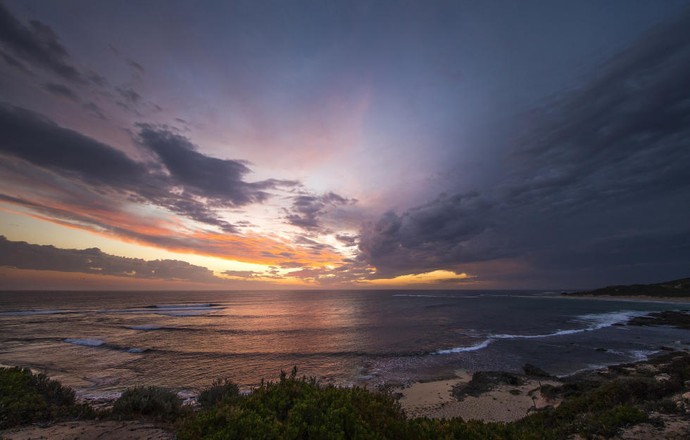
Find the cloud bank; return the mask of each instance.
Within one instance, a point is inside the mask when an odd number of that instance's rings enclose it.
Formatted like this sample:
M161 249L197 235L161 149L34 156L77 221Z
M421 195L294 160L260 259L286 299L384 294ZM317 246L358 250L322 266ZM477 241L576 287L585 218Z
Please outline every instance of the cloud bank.
M690 32L690 15L684 15L671 24L658 28L608 62L585 87L565 95L529 116L530 123L509 154L511 167L495 187L480 192L439 196L435 201L400 213L390 212L363 227L359 247L361 257L387 275L424 272L432 268L459 270L486 260L514 259L529 263L531 276L546 282L597 283L614 278L660 279L680 273L690 260L690 239L687 220L690 216L690 182L687 167L690 162Z
M162 260L147 260L109 255L96 248L86 249L62 249L51 246L44 246L7 240L4 236L0 236L0 266L13 267L19 269L31 269L119 276L131 278L204 282L218 281L211 271L204 267L193 265L183 261L166 259Z

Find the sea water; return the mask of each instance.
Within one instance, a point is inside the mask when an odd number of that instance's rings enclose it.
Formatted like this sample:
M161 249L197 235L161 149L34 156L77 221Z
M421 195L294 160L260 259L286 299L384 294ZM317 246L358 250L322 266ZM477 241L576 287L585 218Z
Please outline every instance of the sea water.
M689 349L690 331L661 327L625 326L628 319L655 311L683 309L689 305L671 303L567 298L545 292L483 291L244 291L222 292L0 292L0 364L30 367L45 372L73 387L85 398L109 395L135 385L158 385L192 393L209 385L216 378L230 378L245 390L296 365L300 375L314 376L327 384L376 386L386 383L399 383L449 376L457 369L518 371L528 362L559 376L604 365L641 360L666 348Z

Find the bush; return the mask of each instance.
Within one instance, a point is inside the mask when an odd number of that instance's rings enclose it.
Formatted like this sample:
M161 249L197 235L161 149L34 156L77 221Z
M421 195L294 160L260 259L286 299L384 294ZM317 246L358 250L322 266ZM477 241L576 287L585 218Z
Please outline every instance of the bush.
M620 429L640 423L648 421L647 415L641 409L627 405L619 405L607 410L602 411L584 419L578 423L577 430L578 433L588 438L601 436L608 438L617 434Z
M407 419L397 402L389 394L372 392L362 388L343 388L319 385L315 379L297 378L295 370L289 377L283 372L278 382L264 383L251 394L246 396L237 395L228 399L221 398L218 403L184 421L178 434L178 439L306 439L310 438L323 439L468 439L557 440L579 434L588 438L614 435L622 428L648 420L646 413L634 405L643 403L645 398L658 394L654 384L645 378L634 380L617 380L596 385L588 383L579 389L572 387L567 390L569 395L557 409L550 408L513 423L487 423L479 421L465 421L459 418L436 420L425 418ZM477 375L476 385L491 386L498 382L514 383L513 375Z
M197 400L201 407L207 409L221 402L226 402L238 399L240 395L239 387L233 382L227 379L215 379L210 388L203 390L199 395Z
M181 403L176 394L168 389L150 386L148 387L137 387L128 389L115 401L112 411L114 415L124 418L137 418L142 417L168 421L174 420L181 412Z
M67 387L63 387L58 381L51 380L44 374L32 374L30 369L16 368L0 368L0 429L40 421L45 421L60 418L93 417L94 411L86 405L75 404L75 394L73 390Z
M347 388L320 385L314 378L297 378L294 370L290 377L283 373L279 381L264 383L249 395L225 401L187 420L178 434L179 439L221 438L225 439L298 438L336 439L359 438L365 439L374 438L406 438L407 421L398 403L390 396L379 393L373 393L359 387Z

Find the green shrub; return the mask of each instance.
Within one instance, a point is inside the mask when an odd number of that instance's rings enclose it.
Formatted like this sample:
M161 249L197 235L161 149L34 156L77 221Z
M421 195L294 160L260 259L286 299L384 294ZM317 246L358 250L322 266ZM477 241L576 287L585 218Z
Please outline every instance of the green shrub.
M67 387L63 387L58 381L51 380L44 374L33 374L29 369L17 368L0 368L0 429L40 421L45 421L60 418L90 417L94 416L94 411L86 405L79 405L75 403L75 394L73 390Z
M640 423L646 422L648 419L647 414L635 407L627 405L619 405L609 409L583 418L578 422L577 431L580 434L588 438L599 437L609 438L617 434L620 429Z
M647 378L631 380L626 379L596 384L588 383L581 387L568 387L566 400L557 408L550 408L513 423L487 423L479 421L465 421L459 418L438 420L425 418L407 419L397 402L389 394L372 392L362 388L344 388L320 385L315 379L297 378L295 369L289 377L283 372L278 382L263 383L249 395L222 399L216 404L186 419L177 435L179 439L348 439L456 439L479 440L489 439L536 440L557 440L577 434L590 438L597 436L611 437L622 428L648 420L645 412L635 406L649 396L654 397L658 392L658 386ZM489 378L479 375L477 383L481 385L513 381L512 377L493 374Z
M228 379L215 379L210 388L203 390L199 395L197 399L202 408L209 408L223 401L230 401L238 399L240 395L239 387L233 382Z
M249 395L225 401L187 420L178 434L179 439L221 438L225 439L300 438L339 439L359 438L364 439L405 438L407 422L399 404L386 394L373 393L359 387L347 388L320 385L315 379L297 378L294 370L290 377L283 373L279 381L264 383Z
M114 415L123 418L136 418L143 417L169 421L174 420L181 412L181 403L176 394L168 389L150 386L148 387L137 387L128 389L115 401L112 411Z

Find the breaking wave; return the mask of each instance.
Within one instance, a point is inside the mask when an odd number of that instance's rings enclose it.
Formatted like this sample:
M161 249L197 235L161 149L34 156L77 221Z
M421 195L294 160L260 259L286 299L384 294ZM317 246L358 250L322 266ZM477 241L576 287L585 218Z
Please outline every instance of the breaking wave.
M542 334L529 335L521 334L491 334L483 341L477 344L470 346L462 346L448 349L438 350L433 354L450 354L475 351L483 349L489 346L494 340L525 339L538 339L562 336L576 334L598 330L627 322L633 317L646 315L649 312L639 311L620 311L605 313L580 315L573 320L576 322L585 323L586 327L571 329L559 329L553 332Z

